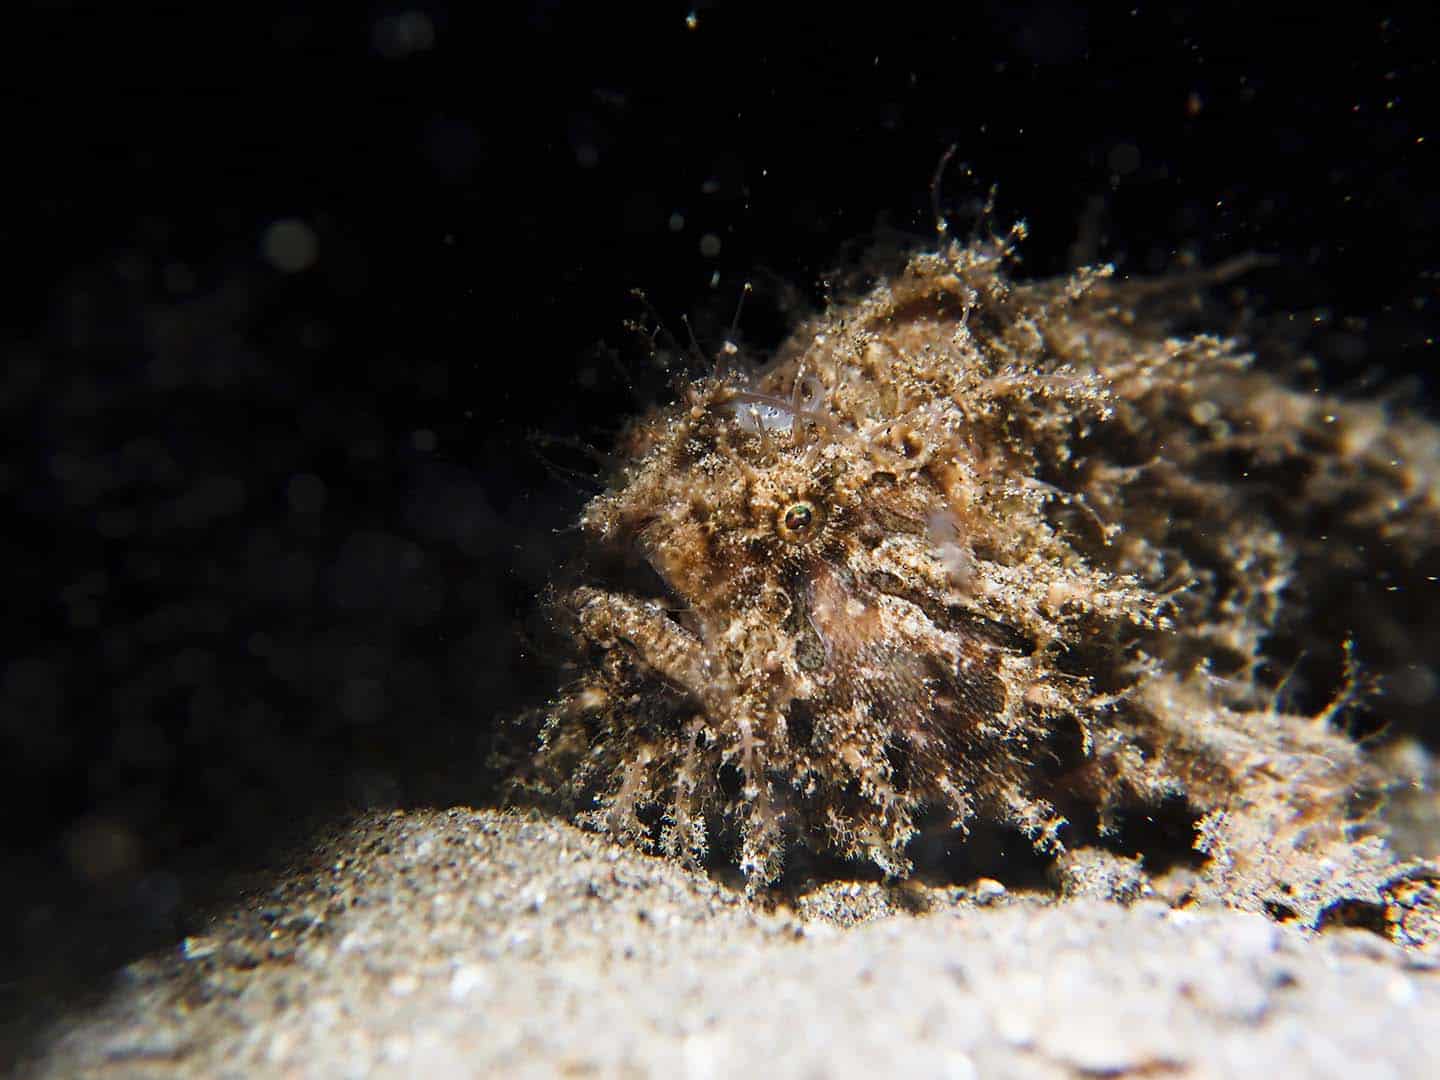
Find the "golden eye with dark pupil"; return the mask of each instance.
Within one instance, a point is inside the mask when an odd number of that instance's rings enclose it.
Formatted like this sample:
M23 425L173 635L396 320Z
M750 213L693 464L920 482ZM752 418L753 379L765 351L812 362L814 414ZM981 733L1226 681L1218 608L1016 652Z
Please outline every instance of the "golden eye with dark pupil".
M786 539L797 540L805 538L814 526L816 518L815 510L809 503L797 502L786 509L780 517L781 533Z

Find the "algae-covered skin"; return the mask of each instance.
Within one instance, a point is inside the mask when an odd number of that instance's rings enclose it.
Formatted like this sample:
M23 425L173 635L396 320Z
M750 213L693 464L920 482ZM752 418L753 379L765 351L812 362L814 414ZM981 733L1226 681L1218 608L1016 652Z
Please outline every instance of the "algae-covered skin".
M913 868L907 844L936 813L962 833L977 821L1019 828L1043 851L1056 853L1110 834L1125 815L1179 811L1194 842L1225 874L1249 863L1225 838L1245 833L1244 823L1263 823L1268 853L1286 865L1343 851L1379 868L1387 860L1375 840L1360 840L1366 796L1383 785L1359 747L1336 723L1348 693L1362 685L1367 655L1403 668L1434 654L1435 626L1409 608L1366 603L1335 615L1371 589L1440 598L1428 574L1440 515L1440 435L1427 423L1375 401L1347 401L1307 386L1293 365L1251 355L1238 340L1179 332L1173 316L1198 285L1184 281L1118 282L1106 268L1018 284L1008 274L1012 238L958 244L910 259L904 271L798 325L773 356L753 370L724 355L716 370L682 388L678 401L635 419L617 447L622 463L582 513L589 583L556 591L556 613L576 645L571 683L546 714L537 772L578 807L586 822L692 860L703 855L718 829L753 885L776 879L793 844L868 862L903 877ZM1334 685L1305 688L1322 705L1317 716L1286 711L1285 679L1295 656L1330 657ZM1287 872L1272 867L1250 885L1248 907L1275 901ZM1312 913L1331 898L1322 888L1290 906ZM1350 670L1345 632L1353 635L1363 674Z

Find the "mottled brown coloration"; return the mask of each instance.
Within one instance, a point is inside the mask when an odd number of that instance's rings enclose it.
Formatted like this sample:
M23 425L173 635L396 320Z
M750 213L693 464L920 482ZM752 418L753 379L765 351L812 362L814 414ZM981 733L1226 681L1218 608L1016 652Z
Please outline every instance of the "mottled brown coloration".
M800 326L759 372L721 371L688 385L677 403L637 419L620 442L623 464L580 521L596 560L653 569L654 589L586 585L555 597L578 648L575 681L548 713L538 764L594 825L687 859L703 855L712 829L731 830L751 882L774 880L791 841L869 862L903 877L921 813L940 809L960 831L976 819L1018 827L1042 850L1060 851L1066 817L1089 814L1092 837L1113 827L1117 813L1179 802L1197 823L1198 844L1220 845L1227 815L1253 809L1300 851L1350 842L1346 801L1370 780L1357 747L1326 721L1281 712L1264 651L1292 605L1287 639L1310 648L1303 624L1333 576L1354 572L1350 544L1382 542L1397 573L1418 575L1440 514L1435 428L1297 387L1218 336L1172 336L1168 319L1194 283L1115 283L1104 269L1027 285L1007 278L1008 241L966 244L912 259L902 274Z

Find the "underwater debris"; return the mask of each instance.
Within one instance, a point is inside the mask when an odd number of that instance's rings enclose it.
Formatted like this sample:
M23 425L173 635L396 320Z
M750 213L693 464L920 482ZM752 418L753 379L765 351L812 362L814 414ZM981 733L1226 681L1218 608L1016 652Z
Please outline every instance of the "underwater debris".
M576 648L571 686L547 709L530 783L565 797L588 825L688 861L702 858L720 833L752 885L776 880L791 844L872 863L893 877L912 871L910 843L926 820L963 831L978 822L1017 828L1045 853L1116 836L1130 818L1166 815L1181 822L1181 838L1234 877L1249 855L1224 846L1232 834L1271 844L1248 907L1273 901L1290 861L1353 850L1370 866L1388 862L1363 819L1382 780L1335 719L1357 680L1332 607L1363 649L1374 638L1390 663L1434 647L1434 625L1364 600L1378 582L1421 590L1440 522L1440 431L1381 403L1323 394L1224 336L1179 333L1174 315L1204 282L1117 282L1106 267L1030 284L1008 277L1013 234L921 255L869 292L798 325L769 362L752 372L731 361L631 423L615 451L621 463L582 514L589 583L554 591L554 609ZM1328 658L1335 676L1305 716L1286 711L1281 691L1296 656ZM1316 910L1335 898L1322 890L1283 906Z

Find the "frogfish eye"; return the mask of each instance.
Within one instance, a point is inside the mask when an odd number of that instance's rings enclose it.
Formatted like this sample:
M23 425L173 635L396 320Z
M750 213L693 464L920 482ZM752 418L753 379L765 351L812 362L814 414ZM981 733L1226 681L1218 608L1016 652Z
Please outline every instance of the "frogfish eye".
M814 530L818 516L814 508L810 503L801 501L791 504L780 514L778 523L780 536L785 539L797 542L808 538Z

